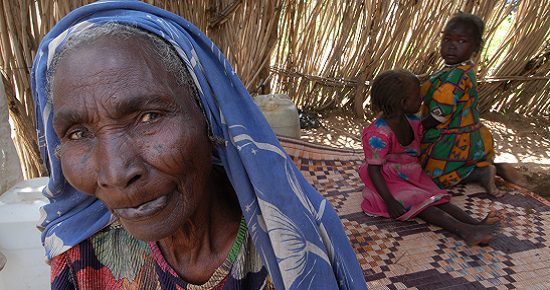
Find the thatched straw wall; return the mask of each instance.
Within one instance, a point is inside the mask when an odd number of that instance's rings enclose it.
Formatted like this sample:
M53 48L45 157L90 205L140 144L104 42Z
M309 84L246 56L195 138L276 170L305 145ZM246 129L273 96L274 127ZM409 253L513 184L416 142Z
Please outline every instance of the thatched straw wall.
M516 111L526 114L549 114L549 55L550 1L413 1L374 1L309 1L307 5L302 3L286 6L281 21L281 32L271 69L276 75L276 90L289 92L300 106L315 109L344 105L353 106L356 114L361 114L368 95L368 86L364 84L382 70L398 67L409 69L420 75L433 72L442 65L438 52L440 34L447 19L454 13L460 10L480 15L486 21L485 47L499 45L498 53L489 55L486 48L478 58L483 111L487 110L496 105L499 110ZM499 44L492 37L500 24L509 17L513 17L507 37Z
M478 57L482 110L516 111L523 114L550 115L550 43L550 1L530 0L495 0L489 1L460 0L454 1L386 0L310 0L199 0L175 1L150 0L146 1L181 15L194 23L215 41L224 52L251 93L288 92L300 108L319 110L341 107L361 116L368 101L368 82L380 71L396 67L407 68L422 76L431 73L441 66L438 50L440 33L447 19L458 10L479 14L486 22L485 49ZM62 17L71 10L92 1L86 0L0 0L0 72L6 86L11 117L15 124L18 149L27 179L45 173L38 154L34 127L34 112L29 84L29 73L39 40ZM493 38L498 26L511 18L512 22L504 39ZM487 47L498 47L490 54Z

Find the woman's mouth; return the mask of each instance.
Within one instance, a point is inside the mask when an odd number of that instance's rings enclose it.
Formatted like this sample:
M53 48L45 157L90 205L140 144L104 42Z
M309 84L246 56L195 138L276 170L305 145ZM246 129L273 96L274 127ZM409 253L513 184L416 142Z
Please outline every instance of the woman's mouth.
M160 197L142 204L136 207L128 208L119 208L112 211L121 218L125 219L134 220L153 215L165 208L168 203L169 199L169 195L164 195Z

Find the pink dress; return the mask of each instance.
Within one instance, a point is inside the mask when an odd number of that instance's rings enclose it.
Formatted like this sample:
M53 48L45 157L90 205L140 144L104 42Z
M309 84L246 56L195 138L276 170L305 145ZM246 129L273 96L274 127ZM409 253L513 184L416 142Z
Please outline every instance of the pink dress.
M367 168L368 164L381 165L381 173L392 196L403 205L407 212L398 218L398 220L407 220L414 217L423 210L430 206L449 202L450 196L446 191L439 188L424 172L418 161L420 150L420 142L422 138L422 125L419 119L413 115L408 115L407 118L414 133L414 140L406 146L401 145L386 121L382 118L378 118L363 130L362 142L365 155L365 163L359 168L359 174L365 185L361 207L366 214L386 217L390 217L385 203L376 190L368 174Z

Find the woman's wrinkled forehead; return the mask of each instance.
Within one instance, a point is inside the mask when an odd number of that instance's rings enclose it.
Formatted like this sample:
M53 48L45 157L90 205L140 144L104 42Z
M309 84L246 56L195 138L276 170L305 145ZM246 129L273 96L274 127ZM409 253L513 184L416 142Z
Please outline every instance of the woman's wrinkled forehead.
M208 124L208 118L199 97L199 92L195 83L194 71L188 69L178 52L173 45L159 36L135 27L117 23L107 23L98 25L88 26L83 30L68 36L63 47L54 56L48 69L48 98L53 105L53 98L52 94L55 81L55 77L58 65L67 54L77 53L83 49L88 48L98 42L109 42L121 40L120 57L127 57L144 58L149 65L162 67L163 70L167 72L173 86L177 86L186 93L176 95L177 98L186 97L186 100L179 100L198 107ZM124 47L124 43L131 43L139 48L137 54L135 50L129 54L127 53L128 47ZM211 133L210 123L208 125L209 136ZM96 57L101 58L101 53L98 53Z
M174 77L178 85L182 85L191 87L193 92L196 92L194 83L189 71L185 66L180 56L172 45L157 35L135 27L113 22L90 25L78 25L85 28L74 31L67 35L63 45L59 48L54 50L56 53L49 62L48 70L47 74L50 86L57 67L58 62L68 53L79 48L88 46L97 41L103 38L113 39L119 39L127 41L133 40L137 41L140 48L150 61L161 63L164 68L170 75ZM195 96L197 101L199 96Z
M97 40L105 38L111 39L132 40L138 41L139 45L143 52L148 54L148 58L152 60L158 60L163 64L167 71L177 78L179 83L193 85L189 80L189 73L186 69L180 57L171 44L160 37L156 35L136 27L113 22L100 24L76 25L81 29L69 29L66 34L61 35L54 42L59 44L56 46L49 45L49 49L53 56L48 56L48 69L50 77L55 72L58 62L64 55L70 51L93 44Z
M180 86L172 75L163 66L160 60L145 51L147 45L138 39L121 39L110 37L105 37L97 39L85 46L79 47L68 52L59 60L53 80L52 87L54 106L54 111L60 107L57 103L62 98L82 98L82 94L87 97L82 100L92 103L105 97L101 102L106 106L120 98L128 99L133 96L138 97L150 96L150 97L166 95L171 97L181 105L186 105L186 100L193 100L189 93L185 99L180 98L184 91L189 91L186 86Z

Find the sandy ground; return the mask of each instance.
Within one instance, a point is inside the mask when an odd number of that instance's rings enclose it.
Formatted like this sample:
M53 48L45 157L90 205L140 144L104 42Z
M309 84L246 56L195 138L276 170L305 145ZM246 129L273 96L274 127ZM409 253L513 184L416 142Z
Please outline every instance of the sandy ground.
M505 114L490 113L483 116L483 121L493 134L497 151L496 162L505 162L510 163L526 177L530 185L528 189L541 195L550 200L550 117L526 117L515 114ZM332 113L324 116L320 119L322 126L316 129L302 129L302 140L318 143L340 148L350 148L361 150L361 130L370 121L359 120L342 114Z

